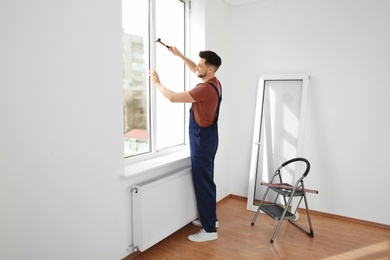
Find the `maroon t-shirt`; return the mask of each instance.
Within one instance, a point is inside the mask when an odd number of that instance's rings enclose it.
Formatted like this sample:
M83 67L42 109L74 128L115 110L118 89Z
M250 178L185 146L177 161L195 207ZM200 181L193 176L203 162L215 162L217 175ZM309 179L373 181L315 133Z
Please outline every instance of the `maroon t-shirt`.
M215 90L212 85L207 82L213 83L217 88L219 92L219 95L221 95L221 88L219 82L216 77L215 77L204 83L200 83L194 88L188 92L195 101L192 105L192 109L194 117L195 122L201 127L207 127L213 124L215 119L218 102L219 98Z

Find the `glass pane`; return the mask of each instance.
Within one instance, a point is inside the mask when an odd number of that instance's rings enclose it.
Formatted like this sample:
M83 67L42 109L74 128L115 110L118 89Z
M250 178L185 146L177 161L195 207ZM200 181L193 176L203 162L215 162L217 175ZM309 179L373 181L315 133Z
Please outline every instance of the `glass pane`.
M149 99L148 76L149 61L148 52L148 1L122 0L122 30L123 28L122 41L123 69L123 91L124 101L123 105L124 121L124 149L125 157L127 157L143 153L150 152L150 134Z
M260 134L260 151L257 168L258 169L255 188L255 201L261 200L266 189L267 188L259 184L263 181L270 182L276 168L289 159L297 157L298 149L298 143L301 105L302 99L302 90L303 80L266 80L264 87L263 119ZM290 176L284 175L283 182L292 182L294 176ZM268 194L267 201L274 201L276 198L276 194ZM268 162L273 162L273 165L268 165ZM290 167L296 167L293 163Z
M181 103L171 103L159 93L157 93L156 108L156 124L157 150L184 144L185 140L185 105ZM176 0L166 0L164 1L156 1L156 37L160 39L164 44L176 46L183 54L185 49L185 6L183 2ZM177 57L172 55L162 44L156 44L156 69L160 76L162 83L170 89L176 92L180 92L185 90L185 85L184 64L182 60Z

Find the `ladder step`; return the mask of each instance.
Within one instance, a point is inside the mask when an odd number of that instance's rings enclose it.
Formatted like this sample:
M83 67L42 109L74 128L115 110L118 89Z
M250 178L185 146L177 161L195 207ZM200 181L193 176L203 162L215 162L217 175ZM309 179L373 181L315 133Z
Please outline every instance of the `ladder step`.
M275 204L268 204L266 205L261 205L260 209L265 212L265 213L271 217L276 220L280 220L285 209L285 208ZM290 212L288 210L283 218L284 219L293 219L294 217L294 215Z

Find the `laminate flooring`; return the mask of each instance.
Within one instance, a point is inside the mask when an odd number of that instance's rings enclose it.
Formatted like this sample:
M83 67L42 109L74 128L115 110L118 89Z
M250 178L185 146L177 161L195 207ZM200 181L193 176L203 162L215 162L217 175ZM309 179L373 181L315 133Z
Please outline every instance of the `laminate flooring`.
M159 259L239 259L311 259L356 259L360 260L373 259L390 260L390 226L382 225L371 225L345 219L339 219L322 214L317 214L311 211L311 217L314 233L313 239L285 219L282 224L273 244L269 243L278 222L265 214L260 214L254 226L250 226L255 213L246 209L246 199L230 196L217 204L217 213L220 225L218 232L218 240L208 242L196 243L188 241L187 236L194 233L198 232L200 228L189 224L144 252L137 252L130 255L123 260L135 259L140 260L146 259L150 260ZM308 229L307 215L301 212L297 223Z

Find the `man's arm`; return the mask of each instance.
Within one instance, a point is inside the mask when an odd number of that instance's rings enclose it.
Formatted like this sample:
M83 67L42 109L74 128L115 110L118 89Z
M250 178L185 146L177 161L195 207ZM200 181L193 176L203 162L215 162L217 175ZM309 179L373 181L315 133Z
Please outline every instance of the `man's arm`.
M156 71L155 72L152 68L150 71L150 76L154 85L158 88L158 89L170 102L181 103L192 103L196 101L190 96L189 91L179 92L175 92L165 87L160 81L159 76Z
M183 60L188 68L188 69L194 73L196 73L196 69L197 65L191 60L183 55L175 46L170 46L168 50L174 55L177 56Z

